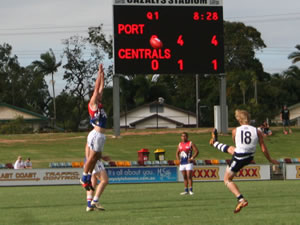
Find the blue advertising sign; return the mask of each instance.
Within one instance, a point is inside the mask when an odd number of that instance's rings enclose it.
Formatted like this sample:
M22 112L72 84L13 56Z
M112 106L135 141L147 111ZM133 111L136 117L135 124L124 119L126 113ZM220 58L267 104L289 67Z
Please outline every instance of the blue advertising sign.
M130 168L132 167L124 168L125 167L120 168L116 167L118 168L106 168L109 179L110 184L117 183L142 183L163 182L177 182L177 167L140 167Z

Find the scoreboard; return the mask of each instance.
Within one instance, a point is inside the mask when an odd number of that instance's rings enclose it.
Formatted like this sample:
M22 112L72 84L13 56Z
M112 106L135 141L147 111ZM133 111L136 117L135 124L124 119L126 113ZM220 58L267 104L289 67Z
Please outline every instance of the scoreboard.
M223 11L222 0L114 0L113 10L114 20L114 70L116 74L187 74L206 73L215 74L224 73L224 48L223 25ZM150 41L151 37L157 37L162 43L162 48L155 48L151 46Z

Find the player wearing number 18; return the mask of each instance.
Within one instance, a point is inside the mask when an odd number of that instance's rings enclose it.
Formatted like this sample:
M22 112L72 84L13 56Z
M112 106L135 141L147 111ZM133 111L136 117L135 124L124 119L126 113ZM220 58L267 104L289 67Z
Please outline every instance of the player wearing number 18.
M250 116L248 112L244 110L235 110L235 117L240 125L232 131L232 138L235 143L236 147L227 145L219 142L216 128L212 133L212 137L209 144L221 151L232 155L231 161L226 170L224 177L224 182L227 187L236 197L238 201L237 205L233 213L238 213L240 210L248 205L248 202L243 196L240 192L236 184L232 181L237 172L247 165L250 164L254 157L255 152L257 143L259 143L262 151L265 156L271 163L278 164L276 160L272 159L264 142L263 134L253 126L249 125L250 121Z

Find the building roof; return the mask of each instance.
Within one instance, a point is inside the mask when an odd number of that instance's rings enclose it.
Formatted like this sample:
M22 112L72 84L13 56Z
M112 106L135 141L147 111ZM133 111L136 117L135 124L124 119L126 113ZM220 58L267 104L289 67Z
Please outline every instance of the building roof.
M19 111L30 115L36 117L36 120L35 118L33 119L25 119L23 120L30 121L36 121L41 120L45 121L50 119L40 114L30 111L26 109L11 105L6 103L1 103L0 101L0 108L1 106L13 109L17 111ZM0 118L0 121L10 121L8 120L4 120Z
M135 122L130 123L131 126L133 126L139 123L153 118L156 117L163 119L170 122L174 123L178 125L184 125L183 123L176 121L166 117L162 116L158 114L154 114L152 115L151 115L147 117L145 117L139 120L133 121Z
M157 101L153 101L153 102L142 105L135 108L126 112L122 113L121 113L120 117L125 116L126 113L127 115L140 109L145 107L149 107L150 105L157 104L161 104ZM197 115L193 112L188 111L171 105L164 103L162 105L165 107L167 107L181 112L186 113L193 116L195 116Z
M295 104L293 105L288 107L289 110L293 110L292 109L300 107L300 103Z
M296 104L289 106L288 107L289 110L293 110L299 108L300 108L300 103L296 103ZM275 116L274 121L281 121L280 114L282 112L279 113ZM294 120L300 117L299 115L295 115L295 113L293 118L290 118L290 120Z

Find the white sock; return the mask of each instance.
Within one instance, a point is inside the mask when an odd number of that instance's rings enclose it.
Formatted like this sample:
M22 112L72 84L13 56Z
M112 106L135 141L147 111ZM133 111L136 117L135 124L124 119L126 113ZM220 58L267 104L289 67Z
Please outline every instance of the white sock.
M92 195L88 195L87 197L87 201L91 201L93 199Z

